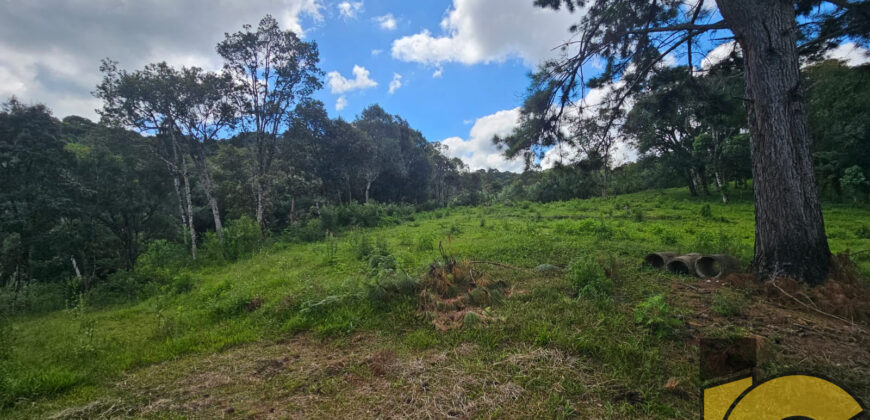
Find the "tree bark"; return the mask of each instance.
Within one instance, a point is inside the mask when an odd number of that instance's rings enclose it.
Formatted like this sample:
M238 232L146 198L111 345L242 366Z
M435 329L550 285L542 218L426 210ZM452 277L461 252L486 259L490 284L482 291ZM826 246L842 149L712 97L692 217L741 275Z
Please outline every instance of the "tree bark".
M256 193L256 217L258 225L262 230L264 226L265 221L264 217L265 209L265 190L260 176L259 175L255 181Z
M192 156L203 183L203 189L206 195L213 217L216 232L219 240L222 240L223 228L221 218L217 201L213 193L213 185L210 177L210 173L204 152L202 149L202 145L197 144L192 146L196 149L196 153Z
M202 188L205 192L205 196L208 201L208 205L211 209L211 213L214 220L214 229L218 236L218 239L223 240L224 234L224 227L221 221L221 213L218 207L217 200L214 195L214 187L211 181L211 174L208 169L208 163L205 159L205 153L202 149L202 145L198 144L191 145L197 150L191 157L202 181Z
M290 225L295 227L296 223L296 201L295 197L291 197L290 212Z
M178 174L176 170L170 169L172 173L173 180L173 184L175 191L178 203L179 209L179 213L181 218L181 222L185 246L188 242L187 229L187 218L186 213L184 209L184 201L182 197L181 188L181 182Z
M829 270L830 256L812 164L806 111L802 91L797 48L798 31L793 2L782 0L716 0L720 10L743 51L749 128L750 132L756 223L754 269L759 276L784 275L814 285L824 282Z
M181 174L182 178L187 209L187 216L188 228L190 239L191 255L193 260L196 260L197 245L196 238L196 234L193 217L193 209L189 176L187 169L187 164L183 156L180 162L181 168Z
M723 204L728 204L728 199L726 193L719 170L715 168L714 173L715 181L718 189L721 195L722 200Z

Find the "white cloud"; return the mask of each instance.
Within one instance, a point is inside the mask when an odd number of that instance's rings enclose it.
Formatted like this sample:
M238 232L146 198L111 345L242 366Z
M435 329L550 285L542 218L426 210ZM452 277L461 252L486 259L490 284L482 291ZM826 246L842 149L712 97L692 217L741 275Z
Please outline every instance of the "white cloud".
M402 86L402 81L401 83L402 76L395 72L393 78L389 84L389 93L392 94L398 89Z
M379 25L380 29L390 30L394 30L397 26L397 22L394 16L390 12L388 14L374 18Z
M282 27L304 35L302 18L317 22L322 21L321 0L269 0L253 3L241 0L225 0L216 8L211 0L193 0L178 2L159 0L120 1L112 0L93 0L86 2L54 1L4 2L0 16L0 102L13 94L26 103L45 103L59 118L74 114L93 119L98 119L95 109L102 105L91 94L101 78L99 71L100 60L107 57L117 60L121 68L133 70L151 62L166 61L175 66L194 65L211 70L219 70L221 63L214 46L224 38L224 33L240 31L243 24L256 25L263 16L271 12Z
M580 153L579 150L570 144L563 143L553 147L546 151L540 162L541 169L549 169L555 166L556 163L561 163L566 164L575 160Z
M383 51L384 50L378 49L375 49L371 50L371 55L376 56L380 55Z
M357 14L362 10L363 5L363 1L356 2L344 1L337 5L339 12L340 16L348 19L352 19L356 18Z
M492 141L493 136L508 136L519 123L520 107L508 110L503 110L477 119L470 130L468 139L463 139L459 137L450 137L439 142L447 147L446 154L451 157L456 157L462 159L473 170L493 168L503 171L522 172L524 168L524 162L520 159L508 160Z
M443 69L442 67L438 67L433 73L432 76L434 78L441 78L443 74Z
M825 57L829 59L835 59L843 61L849 66L858 66L870 62L870 51L853 42L847 42L849 43L844 43L826 53Z
M354 90L371 88L377 86L377 83L369 77L370 72L362 66L354 65L352 72L354 76L353 80L346 78L337 71L333 71L327 74L327 79L332 93L339 94Z
M552 58L559 53L553 50L569 38L568 28L580 20L580 13L570 13L563 9L559 11L537 7L529 0L453 0L453 4L441 24L443 35L434 35L427 30L395 40L392 46L392 56L400 60L431 65L437 65L447 62L458 62L466 64L487 63L515 57L521 58L528 66L534 66L546 58Z
M734 41L730 41L721 44L709 51L700 64L702 70L708 70L712 67L727 59L733 51L739 51L739 45Z
M339 111L343 110L347 105L347 101L346 97L342 95L338 97L336 103L335 108L338 112Z

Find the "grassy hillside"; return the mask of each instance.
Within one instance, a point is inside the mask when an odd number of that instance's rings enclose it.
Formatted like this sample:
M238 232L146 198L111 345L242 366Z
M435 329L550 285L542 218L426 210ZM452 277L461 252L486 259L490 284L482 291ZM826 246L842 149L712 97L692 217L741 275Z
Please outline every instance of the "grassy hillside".
M315 243L280 243L245 261L176 274L177 280L154 297L129 305L100 309L85 301L65 311L15 318L3 325L0 359L0 417L23 417L57 414L70 417L121 416L345 416L407 415L520 417L601 416L697 418L699 384L696 337L701 334L727 336L756 334L765 338L764 373L797 369L823 372L837 378L866 401L870 400L866 336L834 321L784 303L770 306L756 289L720 285L640 267L644 253L661 250L731 253L747 264L753 249L753 212L751 202L738 196L728 206L706 198L690 198L681 190L666 190L610 198L542 204L522 203L417 213L413 221L397 226L353 231ZM472 284L493 284L473 315L440 323L420 310L419 280L431 272L430 262L443 260L439 246L460 263L450 281L469 271ZM870 250L870 210L826 205L824 213L833 252ZM870 278L870 252L852 257L863 279ZM788 333L799 322L807 335ZM544 263L558 268L533 270ZM497 262L506 266L466 261Z

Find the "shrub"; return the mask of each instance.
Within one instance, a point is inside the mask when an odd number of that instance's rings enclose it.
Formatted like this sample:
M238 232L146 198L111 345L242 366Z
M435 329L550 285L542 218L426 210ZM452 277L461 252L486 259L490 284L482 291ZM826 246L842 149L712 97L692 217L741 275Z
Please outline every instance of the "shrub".
M0 316L7 316L19 313L41 313L64 308L70 297L74 295L74 286L61 282L50 283L32 282L27 282L17 287L8 286L0 288Z
M352 241L353 245L354 253L357 259L362 260L368 259L375 251L375 247L372 243L369 236L365 234L360 233L352 237Z
M192 276L188 273L183 273L178 275L174 276L172 282L170 286L172 292L177 294L181 294L186 293L192 290L194 286L194 280Z
M576 293L580 296L595 298L602 298L612 295L613 285L611 280L607 278L603 269L593 258L587 256L576 260L569 265L566 271L566 275Z
M258 250L261 244L261 235L259 227L254 220L246 216L243 216L238 219L229 222L223 231L223 240L220 240L215 232L207 232L204 236L201 257L202 260L210 261L219 263L224 262L232 262L251 255Z
M674 310L665 300L663 294L658 294L650 297L646 300L636 305L635 310L635 319L637 323L645 327L659 337L662 338L672 335L682 323L676 315Z
M324 238L326 234L326 232L321 219L317 218L318 219L310 219L302 225L288 229L287 233L293 238L306 242L312 242L320 240Z
M703 205L700 210L700 215L702 218L711 219L713 216L711 206L708 204Z
M87 301L96 306L105 306L121 304L134 301L145 298L153 294L155 289L146 285L153 280L141 273L121 270L111 274L104 280L95 285L88 293Z
M432 234L424 234L417 238L415 245L415 249L418 251L430 251L435 249L435 244L434 246L435 238Z
M184 244L172 242L161 239L148 243L144 252L140 254L136 261L136 271L157 281L168 279L172 273L186 266L190 263L190 256L189 252Z

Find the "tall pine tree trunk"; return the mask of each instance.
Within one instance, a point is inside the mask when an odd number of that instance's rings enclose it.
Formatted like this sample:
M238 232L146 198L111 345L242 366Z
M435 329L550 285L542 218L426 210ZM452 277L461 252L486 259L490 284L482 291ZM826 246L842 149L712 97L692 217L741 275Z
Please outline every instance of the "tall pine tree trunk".
M720 11L743 50L749 128L751 137L756 223L754 269L758 275L765 277L775 274L786 275L810 284L822 284L828 274L830 257L811 159L806 109L803 98L796 41L798 33L793 2L784 0L717 0Z

